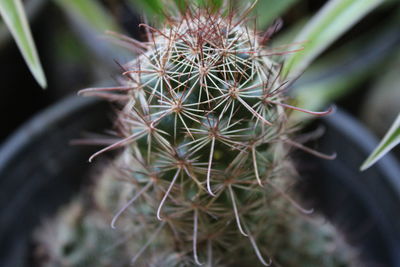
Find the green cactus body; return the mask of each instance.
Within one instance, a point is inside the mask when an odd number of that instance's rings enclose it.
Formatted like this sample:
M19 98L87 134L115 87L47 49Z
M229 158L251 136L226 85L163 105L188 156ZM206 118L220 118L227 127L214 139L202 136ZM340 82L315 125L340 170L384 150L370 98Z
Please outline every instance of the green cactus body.
M89 95L100 91L121 90L125 103L118 116L117 125L123 137L120 141L96 153L92 158L108 150L123 146L123 152L112 166L118 170L106 172L97 188L96 199L103 212L114 215L109 219L116 236L134 234L123 244L134 266L188 266L204 264L208 266L245 266L268 265L272 262L286 266L344 266L348 258L348 254L336 248L330 250L336 233L329 225L317 228L300 212L307 213L285 192L294 181L294 172L288 157L289 140L286 108L296 109L284 103L283 90L286 84L280 77L280 64L271 59L276 53L262 44L264 40L252 29L246 26L243 18L200 9L188 11L170 20L164 28L157 30L147 26L148 41L144 43L133 42L140 55L124 66L125 82L121 88L89 89L81 91ZM113 231L107 227L99 227L98 231Z

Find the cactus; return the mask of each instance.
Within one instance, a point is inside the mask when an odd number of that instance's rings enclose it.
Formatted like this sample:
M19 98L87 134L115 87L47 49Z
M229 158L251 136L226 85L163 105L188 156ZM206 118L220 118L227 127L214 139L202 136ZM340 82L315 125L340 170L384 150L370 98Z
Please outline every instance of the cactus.
M81 94L105 97L122 104L115 123L122 139L93 154L89 161L109 150L123 148L122 152L98 179L93 192L94 202L86 205L82 200L66 210L75 210L73 218L56 220L51 227L42 230L39 240L49 256L48 266L55 266L57 261L72 266L185 266L200 265L213 266L244 266L269 265L273 262L277 266L347 266L352 261L354 252L345 245L338 246L340 241L334 228L320 219L305 216L312 211L301 207L287 191L295 181L296 174L288 155L291 147L300 148L323 157L329 157L310 150L292 140L292 134L296 129L289 126L288 115L291 109L320 116L330 114L333 109L323 112L312 112L290 105L284 91L290 83L282 79L280 72L283 63L281 56L292 51L283 51L266 47L273 30L262 36L246 24L246 17L253 6L240 13L191 7L166 19L166 23L160 30L144 24L147 35L146 43L113 33L121 41L126 43L139 54L137 58L122 66L124 78L120 87L82 89ZM81 242L60 240L53 232L59 233L68 228ZM60 242L46 242L49 235ZM69 248L67 252L61 248L67 244ZM60 244L57 251L53 243ZM112 231L106 222L111 222ZM104 243L110 246L104 250Z

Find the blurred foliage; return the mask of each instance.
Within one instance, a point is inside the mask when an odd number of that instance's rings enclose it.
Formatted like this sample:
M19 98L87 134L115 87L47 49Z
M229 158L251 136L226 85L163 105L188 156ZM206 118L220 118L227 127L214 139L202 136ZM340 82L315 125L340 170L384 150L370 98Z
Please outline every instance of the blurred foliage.
M8 27L16 42L31 72L35 78L42 88L45 88L47 85L46 79L39 59L26 16L21 0L0 0L0 13L5 23Z
M257 21L257 26L259 29L263 29L270 25L273 21L279 17L295 4L299 2L299 0L259 0L255 9L253 13L256 17Z
M365 161L360 168L362 171L367 169L371 166L377 161L381 158L389 151L394 147L400 143L400 114L399 114L393 124L384 137L377 147Z
M382 0L365 0L361 1L347 0L331 0L312 18L308 22L295 39L293 43L304 42L302 51L290 54L287 58L282 72L284 77L295 78L299 76L317 56L321 53L332 43L336 40L353 25L384 1Z
M294 85L292 94L296 100L305 108L318 110L323 108L330 103L339 99L349 94L359 87L367 80L381 75L379 70L386 64L388 60L392 57L393 49L400 40L398 33L398 27L400 22L394 18L384 23L376 25L366 33L362 35L352 39L347 43L339 48L335 49L334 53L328 53L312 64ZM305 119L306 115L299 113L292 118L297 121Z
M399 74L400 66L400 48L395 53L391 53L389 63L384 65L380 75L375 80L364 102L362 112L362 118L367 125L379 136L384 136L381 142L371 154L369 158L364 162L361 168L363 170L367 169L378 160L384 156L387 152L400 143L400 78ZM389 128L389 129L385 136L385 131ZM393 120L394 122L390 128L390 125Z
M186 9L188 1L186 0L171 0L167 1L157 0L128 0L129 3L133 8L138 10L143 13L153 21L162 22L166 15L171 15L170 13L183 11ZM220 8L223 4L224 0L192 0L191 3L195 3L198 6L206 6L214 10Z
M79 23L87 25L100 34L104 33L105 30L119 31L120 29L107 10L103 7L99 1L95 0L53 0L58 4L62 10L70 15L73 20L77 20Z
M26 12L27 17L30 22L31 18L36 16L37 14L43 7L47 2L49 0L31 0L29 1L24 3L24 5ZM6 25L4 25L3 21L0 20L0 49L2 49L4 44L8 41L10 37L10 33Z

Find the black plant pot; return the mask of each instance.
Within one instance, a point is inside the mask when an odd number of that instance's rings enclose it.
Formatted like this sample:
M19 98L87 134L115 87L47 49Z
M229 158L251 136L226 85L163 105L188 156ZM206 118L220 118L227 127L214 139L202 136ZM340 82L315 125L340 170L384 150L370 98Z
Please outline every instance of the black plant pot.
M337 158L332 161L325 160L301 153L298 169L303 180L300 184L300 191L306 199L310 200L314 208L322 213L345 233L347 241L359 249L364 266L379 267L377 266L393 267L400 267L400 167L394 156L388 154L372 167L366 171L360 173L359 168L368 155L377 146L377 140L356 120L344 112L339 110L332 116L325 118L318 122L326 128L326 133L317 142L316 146L319 151L330 152L337 152Z
M71 97L48 109L23 126L0 149L0 265L5 267L30 266L32 232L43 217L51 215L62 203L66 203L71 196L77 192L90 166L87 162L88 157L96 148L69 145L69 140L78 137L82 131L99 131L107 127L107 118L110 112L107 104L85 98ZM400 205L400 184L398 180L400 173L398 165L391 156L387 156L367 172L359 173L358 168L361 162L376 143L370 135L356 122L340 111L334 115L321 121L327 128L327 134L319 141L320 151L337 150L338 158L334 161L325 161L305 156L300 169L305 178L301 187L308 199L312 199L316 208L320 209L330 219L343 228L350 240L360 248L367 263L372 263L376 266L400 266L400 227L398 217L398 212Z
M32 266L30 262L30 245L33 231L43 218L53 213L74 194L78 192L79 187L89 168L88 158L97 148L85 146L70 146L70 140L79 137L83 131L98 131L110 127L107 119L109 115L109 104L102 102L98 102L93 99L78 97L70 97L57 104L52 106L36 116L23 126L0 147L0 266L7 267Z

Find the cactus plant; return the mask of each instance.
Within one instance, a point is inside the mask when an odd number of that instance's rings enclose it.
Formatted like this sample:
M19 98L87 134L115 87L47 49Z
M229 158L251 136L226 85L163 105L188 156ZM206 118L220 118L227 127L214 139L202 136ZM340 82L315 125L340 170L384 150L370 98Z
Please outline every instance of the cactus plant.
M144 43L113 33L121 41L126 43L139 54L135 59L122 66L121 86L115 87L84 89L81 94L105 97L119 103L120 109L117 114L115 124L121 139L92 155L90 162L101 153L121 147L123 152L98 177L92 193L94 199L80 198L51 224L40 231L39 240L48 258L43 265L90 266L189 266L195 265L218 266L250 266L274 264L278 266L348 266L356 253L342 243L335 229L319 217L306 216L312 211L302 207L288 191L297 179L289 154L292 146L329 159L333 157L313 151L294 141L292 137L296 129L287 122L290 111L295 110L321 116L331 113L333 108L323 112L313 112L291 105L284 91L290 83L280 76L283 62L280 56L297 51L269 48L267 44L276 26L262 36L247 24L247 16L253 6L239 14L230 10L190 6L186 9L167 16L165 25L158 29L142 24L148 36Z

